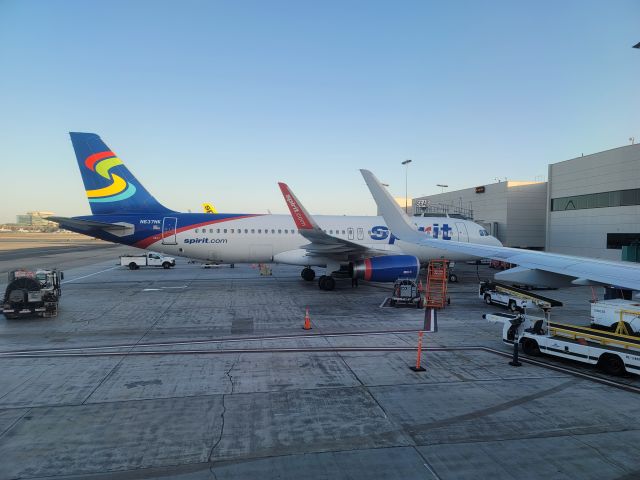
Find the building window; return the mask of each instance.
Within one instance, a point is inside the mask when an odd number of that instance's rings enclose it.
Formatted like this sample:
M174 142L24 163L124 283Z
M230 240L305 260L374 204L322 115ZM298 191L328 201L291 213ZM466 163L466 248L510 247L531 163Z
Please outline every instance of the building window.
M628 246L634 244L640 244L640 233L607 233L607 249L616 249L621 250L623 246Z
M640 189L631 189L627 190L622 190L598 193L556 198L551 200L550 211L562 211L614 207L625 206L640 205Z

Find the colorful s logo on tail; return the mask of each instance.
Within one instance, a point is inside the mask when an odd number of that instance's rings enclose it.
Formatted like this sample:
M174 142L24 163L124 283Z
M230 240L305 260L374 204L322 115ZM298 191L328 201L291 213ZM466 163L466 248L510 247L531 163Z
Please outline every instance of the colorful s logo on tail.
M86 191L90 203L101 202L113 202L122 200L132 197L136 192L136 188L133 183L129 183L124 179L118 175L109 171L114 167L123 164L121 160L111 151L105 151L90 155L84 162L86 167L90 170L95 172L107 180L111 181L111 184L102 188Z
M101 139L98 135L91 133L70 132L70 134L92 213L96 215L106 214L175 213L160 204L142 185L132 174L118 157Z

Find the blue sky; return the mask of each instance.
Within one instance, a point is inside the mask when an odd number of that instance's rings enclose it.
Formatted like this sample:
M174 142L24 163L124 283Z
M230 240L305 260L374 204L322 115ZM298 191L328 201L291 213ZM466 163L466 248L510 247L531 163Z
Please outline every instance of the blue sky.
M197 211L204 200L227 212L287 212L276 182L286 180L311 212L326 214L373 214L376 210L357 168L371 168L398 197L404 195L403 159L411 158L409 196L438 192L437 183L446 183L453 189L490 183L496 177L524 180L546 178L547 164L627 144L630 135L640 140L640 50L630 48L640 40L640 1L437 2L433 1L376 2L372 1L272 2L154 1L0 1L0 179L0 221L14 221L16 213L44 208L62 215L88 214L89 210L67 131L97 132L156 197L171 209Z

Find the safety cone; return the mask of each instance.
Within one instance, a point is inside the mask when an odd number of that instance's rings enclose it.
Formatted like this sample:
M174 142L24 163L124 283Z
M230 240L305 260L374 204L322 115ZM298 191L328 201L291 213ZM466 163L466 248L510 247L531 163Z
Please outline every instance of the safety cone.
M306 310L303 329L305 330L309 330L312 328L311 325L309 313L309 309L307 306Z

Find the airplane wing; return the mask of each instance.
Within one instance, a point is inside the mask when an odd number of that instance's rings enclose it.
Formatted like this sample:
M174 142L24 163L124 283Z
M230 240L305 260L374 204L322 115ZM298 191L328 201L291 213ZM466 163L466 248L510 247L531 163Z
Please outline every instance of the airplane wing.
M278 182L279 186L295 223L301 235L309 241L309 244L300 248L306 249L309 255L314 256L320 255L324 256L359 257L369 255L385 255L390 252L369 248L342 238L332 236L328 234L320 227L312 216L307 211L290 189L286 183Z
M640 264L630 262L612 261L497 246L493 246L429 238L417 231L407 217L373 173L367 170L360 170L370 191L388 226L395 236L402 241L439 249L462 253L483 258L489 258L504 261L518 265L518 267L496 274L497 279L509 281L522 281L523 283L556 286L571 284L578 285L594 285L613 286L633 290L640 290Z

